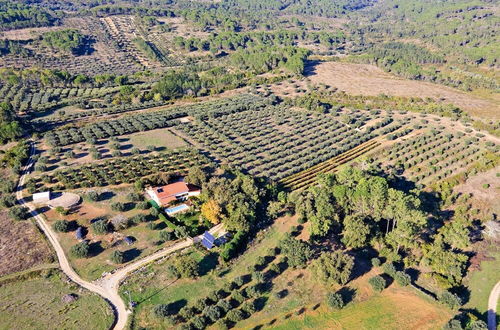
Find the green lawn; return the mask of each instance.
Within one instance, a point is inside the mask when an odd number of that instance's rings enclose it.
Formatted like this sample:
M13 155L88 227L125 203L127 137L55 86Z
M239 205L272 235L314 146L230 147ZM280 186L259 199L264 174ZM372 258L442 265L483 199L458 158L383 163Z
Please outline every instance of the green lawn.
M451 318L452 313L441 306L417 296L411 288L390 288L379 294L375 294L368 299L351 304L338 311L332 310L324 305L315 310L311 307L306 309L304 313L300 315L290 313L277 317L274 321L265 320L267 325L271 322L275 325L271 328L280 330L305 329L428 329L439 329Z
M97 329L101 330L109 328L113 321L112 311L108 304L98 296L87 291L81 291L77 286L63 282L60 271L52 271L52 275L46 278L43 277L10 283L0 286L0 329ZM77 294L79 298L75 302L65 303L60 300L62 296L71 293Z
M168 261L161 264L153 264L148 267L147 270L130 277L127 281L120 289L122 296L128 299L125 292L129 291L133 300L138 303L133 316L138 326L156 328L167 327L169 324L164 324L156 317L151 312L153 306L159 304L176 302L183 305L187 303L192 303L198 299L207 295L213 290L221 287L226 282L233 279L238 276L249 273L247 267L254 264L258 256L263 256L267 254L268 249L276 245L278 241L284 232L275 228L271 228L267 232L262 234L259 242L252 247L229 268L216 273L217 272L210 271L196 280L182 279L174 281L168 278L165 271ZM196 259L202 259L203 257L200 253L191 249ZM213 259L209 257L205 257L206 264L213 263Z
M466 307L471 308L475 308L482 314L487 312L488 299L491 290L498 281L500 281L500 252L493 252L488 255L494 258L494 260L489 260L481 262L481 270L472 272L469 277L468 286L471 292L470 299Z
M128 142L134 146L140 149L145 149L147 146L152 145L156 147L163 147L169 149L173 149L183 147L187 144L181 139L173 134L167 129L158 129L151 131L136 133L126 136L129 140Z

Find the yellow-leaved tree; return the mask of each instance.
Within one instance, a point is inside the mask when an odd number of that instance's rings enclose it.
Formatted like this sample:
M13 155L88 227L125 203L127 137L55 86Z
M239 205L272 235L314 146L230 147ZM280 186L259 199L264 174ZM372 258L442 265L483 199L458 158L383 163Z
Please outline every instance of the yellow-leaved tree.
M202 216L209 220L210 222L214 224L218 224L220 221L221 212L221 208L216 201L211 199L206 202L201 206L201 210Z

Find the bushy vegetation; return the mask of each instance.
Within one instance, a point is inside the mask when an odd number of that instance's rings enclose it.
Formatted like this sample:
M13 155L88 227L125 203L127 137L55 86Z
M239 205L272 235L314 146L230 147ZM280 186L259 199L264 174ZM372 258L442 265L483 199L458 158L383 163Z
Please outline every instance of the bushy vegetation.
M386 285L386 280L382 277L378 275L369 279L369 282L372 287L375 291L380 292L385 289Z
M7 1L2 1L0 4L0 29L5 30L33 27L48 26L55 24L57 22L57 18L47 11L42 9L29 6L24 4Z
M66 30L61 30L46 32L41 36L42 44L51 48L61 50L65 52L71 53L74 55L81 55L85 54L89 52L88 45L90 41L88 36L82 35L78 30L72 29L64 29Z

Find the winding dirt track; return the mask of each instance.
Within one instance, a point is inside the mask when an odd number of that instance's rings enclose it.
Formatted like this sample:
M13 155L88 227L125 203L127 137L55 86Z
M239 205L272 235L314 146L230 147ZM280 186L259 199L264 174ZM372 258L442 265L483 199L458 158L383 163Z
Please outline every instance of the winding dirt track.
M23 199L22 191L24 183L34 164L33 157L36 151L34 144L31 142L30 157L28 163L23 169L16 191L16 196L19 204L28 208L39 226L47 237L56 252L61 270L74 282L84 288L101 296L109 303L113 310L115 316L115 320L110 328L118 330L126 329L128 316L131 312L127 307L125 303L118 293L120 283L132 272L156 260L166 256L176 251L186 248L193 244L193 239L187 239L129 264L93 282L86 281L77 274L71 266L57 238L56 234L46 222L42 215L39 214L34 206ZM209 230L213 234L222 231L222 225L218 225Z

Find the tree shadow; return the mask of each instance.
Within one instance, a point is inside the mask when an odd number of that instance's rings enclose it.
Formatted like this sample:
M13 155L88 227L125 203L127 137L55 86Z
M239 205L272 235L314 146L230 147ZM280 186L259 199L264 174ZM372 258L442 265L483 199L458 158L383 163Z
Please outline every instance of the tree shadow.
M349 304L351 302L355 299L357 292L357 290L353 288L347 287L343 287L337 292L341 295L345 305Z
M155 230L162 230L167 228L167 226L165 222L161 221L162 222L156 223L155 228Z
M459 286L452 289L450 291L456 294L461 298L462 302L463 306L464 305L469 302L470 298L470 293L471 295L470 289L469 289L463 285Z
M389 275L384 273L385 274L380 274L380 276L384 279L386 283L385 288L389 287L394 281L394 279L390 276Z
M136 248L131 248L133 249L126 250L123 255L124 257L124 262L128 262L136 258L141 255L142 251Z
M288 296L289 292L289 290L288 289L285 289L281 290L277 292L275 293L277 294L275 294L278 299L282 299Z
M135 203L133 202L127 202L125 203L124 204L124 209L125 213L127 211L133 210L135 207Z
M73 221L68 221L68 231L75 231L78 227L79 226L76 220L71 220Z
M116 194L114 192L110 191L105 191L101 193L100 193L98 201L104 201L112 199Z
M168 305L168 309L171 315L175 315L175 314L179 313L180 310L187 305L187 300L185 299L180 299Z
M307 308L303 307L301 308L297 311L296 310L296 315L301 315L307 311Z
M268 300L268 297L267 297L262 296L256 299L255 298L254 305L256 310L259 311L263 310Z
M133 148L133 145L131 144L127 144L123 145L123 144L119 146L118 150L128 150Z
M350 280L357 278L369 272L372 268L371 259L377 256L377 252L371 247L367 247L354 253L354 265Z
M408 268L404 271L410 276L412 283L413 283L418 280L419 277L421 272L418 270L414 268Z
M215 253L208 253L199 263L199 268L200 276L206 275L210 270L215 269L215 268L218 264L218 255Z
M101 241L97 241L99 242L94 242L90 244L89 245L89 255L93 257L98 255L104 251L104 249L101 244Z

